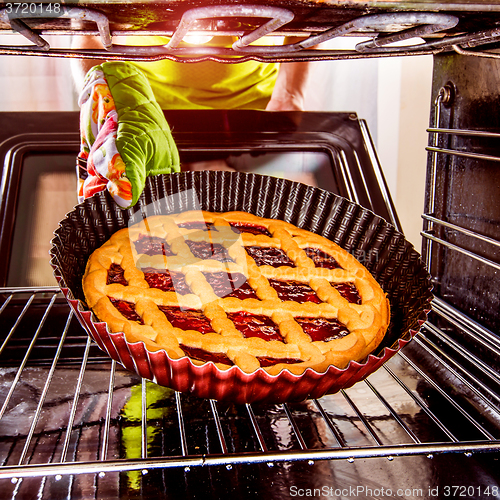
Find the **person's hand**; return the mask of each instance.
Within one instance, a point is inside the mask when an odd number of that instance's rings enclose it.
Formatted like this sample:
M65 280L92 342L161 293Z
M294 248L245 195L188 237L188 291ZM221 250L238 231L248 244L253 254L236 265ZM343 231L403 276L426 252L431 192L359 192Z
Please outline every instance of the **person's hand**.
M273 95L267 105L266 108L267 111L304 111L304 98L302 94L294 94L286 93L279 96L275 96L273 92Z
M296 63L281 63L275 86L273 90L271 98L266 107L267 111L304 111L304 98L307 86L310 67L310 63L306 62L298 62Z

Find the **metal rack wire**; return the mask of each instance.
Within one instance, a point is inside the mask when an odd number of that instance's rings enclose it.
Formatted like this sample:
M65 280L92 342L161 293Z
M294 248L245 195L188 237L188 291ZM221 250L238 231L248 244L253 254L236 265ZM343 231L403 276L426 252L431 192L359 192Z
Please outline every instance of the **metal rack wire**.
M0 11L0 23L23 35L32 45L0 46L0 54L13 55L34 55L48 57L78 57L111 60L149 60L168 59L185 62L209 60L225 63L241 62L250 59L270 62L311 61L411 55L437 54L447 50L483 57L499 57L496 53L482 50L471 50L499 40L500 32L497 26L486 24L480 28L466 19L461 9L451 13L435 11L437 6L420 6L421 11L376 10L368 9L351 14L351 18L345 18L345 13L338 12L339 18L315 29L310 27L307 13L304 21L290 8L259 5L213 5L189 9L181 14L167 8L158 15L152 5L147 6L149 17L164 27L160 31L144 27L141 18L131 19L127 29L111 29L116 12L106 13L104 4L96 2L95 9L68 6L57 3L26 4L26 8L20 8L21 4L10 3ZM52 49L49 43L40 35L53 34L64 35L75 34L100 36L103 50ZM204 46L179 46L180 41L191 30L214 36L233 36L238 38L230 48ZM112 37L130 34L130 30L136 34L168 36L172 38L166 45L148 46L127 46L113 43ZM368 36L369 40L358 43L354 50L318 49L317 45L344 35ZM301 35L308 35L307 39L283 45L250 45L268 35L293 36L294 30ZM252 25L251 29L229 29L216 19L245 18ZM495 9L479 4L476 9L486 9L489 15L496 15ZM89 22L96 26L92 30L74 27ZM37 29L31 26L43 25L50 20L51 28ZM171 18L165 18L165 12L169 12ZM68 19L73 25L63 24ZM294 22L300 25L294 28Z
M438 183L443 183L443 177L453 161L458 159L470 165L488 164L493 165L500 160L499 154L489 154L488 148L467 146L464 140L484 141L497 140L500 136L499 132L484 130L452 129L441 125L443 108L452 100L452 88L444 85L440 90L434 104L434 126L428 129L430 136L430 144L427 148L430 154L429 162L430 168L427 208L422 217L424 221L424 229L421 233L424 239L426 267L434 275L436 271L436 252L448 251L450 259L461 256L469 262L475 263L484 275L493 277L500 266L498 258L500 245L500 241L477 230L462 226L447 219L448 215L442 207L438 207L438 197L443 194L439 190ZM427 323L426 329L429 333L429 338L438 339L440 346L436 347L435 340L424 340L434 345L440 357L472 391L480 391L497 409L500 402L498 390L500 380L496 366L496 361L500 353L500 339L494 332L453 305L444 297L434 298L433 305L436 320ZM477 353L482 351L483 355L472 353L463 345L470 341L475 342ZM478 373L487 374L487 381L480 375L470 374L476 368ZM464 366L455 366L458 358L463 360ZM452 142L452 138L459 139L463 142Z
M418 365L412 352L401 352L380 370L353 388L317 400L291 404L234 406L224 402L202 401L162 388L159 395L151 395L152 383L137 378L106 358L84 334L55 287L28 289L0 289L4 298L0 311L3 331L7 333L0 348L3 386L0 414L0 429L8 430L12 418L20 419L17 430L2 436L0 479L11 479L13 483L28 477L62 477L66 475L97 474L120 471L148 471L156 469L222 465L229 469L236 464L264 463L269 464L296 461L346 460L350 462L369 457L433 456L438 453L474 453L500 450L500 413L497 394L492 394L494 401L480 392L455 362L441 356L430 338L435 329L430 323L414 341L415 346L460 378L465 391L474 390L483 412L473 412L460 395L449 393ZM66 409L57 426L51 426L49 413L62 404ZM34 313L41 319L29 330L23 320ZM37 400L24 399L26 382L31 385ZM201 419L206 442L196 440ZM488 377L498 379L498 375L482 366ZM244 438L235 438L236 427L243 430ZM127 432L137 438L132 445ZM97 386L89 386L89 375L93 381ZM27 407L21 414L19 405ZM49 325L61 325L57 330ZM136 407L130 410L131 400ZM89 441L94 443L89 452Z

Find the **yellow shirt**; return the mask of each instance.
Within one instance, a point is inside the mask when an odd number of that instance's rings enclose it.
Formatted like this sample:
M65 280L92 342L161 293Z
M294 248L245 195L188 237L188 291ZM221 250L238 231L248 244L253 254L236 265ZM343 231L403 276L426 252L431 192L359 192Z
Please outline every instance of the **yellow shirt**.
M195 108L216 109L265 109L270 98L275 84L279 65L254 61L233 64L208 61L196 63L180 63L165 59L160 61L146 62L133 62L147 77L157 100L162 109L191 109ZM163 37L143 36L127 37L127 45L163 45L168 43L168 39ZM215 46L230 46L235 39L228 37L215 37L209 44Z

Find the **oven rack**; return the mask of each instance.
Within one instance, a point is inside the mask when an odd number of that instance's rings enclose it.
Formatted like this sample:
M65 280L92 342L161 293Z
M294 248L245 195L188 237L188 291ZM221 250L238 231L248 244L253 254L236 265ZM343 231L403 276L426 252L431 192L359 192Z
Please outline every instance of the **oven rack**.
M0 402L0 479L10 479L13 487L23 478L52 477L56 480L75 475L95 474L101 478L111 472L138 471L143 475L155 469L181 468L185 471L202 466L224 466L229 470L237 464L275 464L300 461L311 465L322 460L340 460L352 463L365 458L385 457L392 462L398 457L422 455L430 458L445 453L472 455L500 451L500 392L483 391L456 359L446 355L434 339L441 333L430 321L407 347L366 380L340 393L305 403L232 405L228 403L203 400L165 389L126 371L103 354L84 332L57 287L39 288L1 288L0 320L2 327L0 357L2 398ZM62 405L65 409L57 425L52 425L47 413ZM499 383L498 375L480 366L491 387ZM127 406L127 399L136 405L134 419L118 406ZM454 391L439 381L441 371L453 380ZM445 309L440 300L433 307L439 313ZM17 431L9 430L13 418L17 419ZM155 389L165 391L160 399L155 399ZM32 399L26 398L27 384ZM38 322L26 321L34 316Z
M433 114L433 125L427 129L429 136L429 146L425 149L429 152L426 209L422 216L424 224L421 234L423 238L423 251L426 267L436 283L439 284L440 265L438 261L443 252L449 252L449 259L463 258L462 263L466 262L475 263L479 272L489 280L497 282L496 274L500 268L500 240L487 234L487 221L483 220L475 227L474 217L479 218L476 214L463 218L464 224L456 223L460 216L455 207L447 208L444 201L446 185L450 178L446 177L453 168L482 168L487 168L486 172L492 172L500 160L497 144L500 137L500 132L493 129L487 130L463 128L451 128L444 124L448 119L447 110L454 100L456 91L450 82L439 89L434 103ZM450 328L460 330L462 338L470 338L482 345L488 345L494 360L500 360L500 340L496 332L496 327L492 330L475 320L467 313L458 309L445 298L434 298L433 307ZM492 211L490 217L497 218L498 211ZM471 295L477 294L477 290L472 291L464 290ZM486 311L489 305L485 302L482 307ZM478 363L487 364L476 357ZM496 183L495 179L491 178L491 182Z
M145 25L144 14L130 17L125 23L115 7L98 1L85 8L55 3L9 3L0 10L0 30L19 33L33 45L0 45L0 54L52 57L74 57L107 60L130 60L151 61L166 59L182 62L197 62L209 60L224 63L236 63L251 60L277 63L299 61L341 60L379 57L439 54L445 51L484 57L498 58L498 54L484 49L500 40L500 31L495 20L500 9L498 5L479 3L465 7L426 3L409 10L407 6L388 5L354 6L345 0L342 8L321 9L321 15L316 15L298 2L285 5L217 4L180 11L173 5L137 4L136 9L147 13L150 23ZM104 49L53 48L43 35L75 35L100 37ZM184 46L179 43L188 32L203 33L210 36L229 36L238 38L230 48L199 45ZM153 46L124 45L113 42L113 36L131 35L170 36L169 44ZM351 49L318 48L319 44L347 36L368 37ZM303 40L274 45L261 41L264 36L296 36ZM477 12L487 12L490 20L478 19Z

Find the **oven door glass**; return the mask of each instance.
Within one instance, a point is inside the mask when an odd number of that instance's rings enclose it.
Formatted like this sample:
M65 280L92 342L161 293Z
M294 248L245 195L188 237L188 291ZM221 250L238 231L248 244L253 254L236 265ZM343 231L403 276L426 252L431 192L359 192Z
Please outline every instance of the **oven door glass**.
M166 113L178 147L183 168L201 168L222 162L228 168L243 172L286 178L324 189L357 202L398 226L390 197L374 153L370 154L370 143L363 134L361 123L353 113L309 113L297 114L208 110L196 111L173 110ZM2 177L0 214L2 222L0 241L0 249L4 257L0 263L0 286L51 286L56 284L48 258L51 238L58 224L77 202L76 158L79 149L78 116L73 116L68 131L63 133L53 132L49 123L44 125L45 114L20 114L16 130L23 130L22 120L27 120L26 127L32 129L34 123L38 123L38 131L14 135L0 144L0 160L3 167Z

